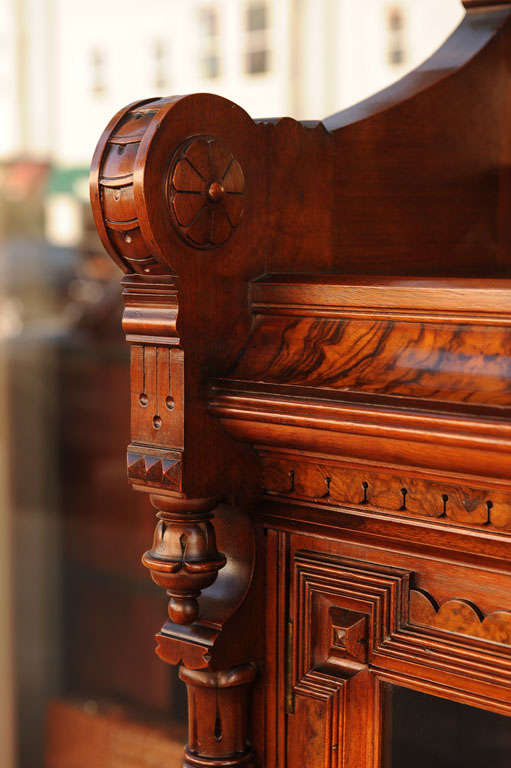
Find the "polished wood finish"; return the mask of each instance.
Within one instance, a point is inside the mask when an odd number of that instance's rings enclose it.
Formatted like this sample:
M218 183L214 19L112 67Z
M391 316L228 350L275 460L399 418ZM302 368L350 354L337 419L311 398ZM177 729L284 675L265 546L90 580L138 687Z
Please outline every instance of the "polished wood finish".
M189 738L184 767L244 765L379 768L386 754L384 690L390 683L511 716L510 594L511 468L511 287L509 262L511 190L508 79L511 44L511 3L466 2L466 18L438 53L394 86L350 109L313 124L287 119L253 121L236 104L205 94L139 102L116 114L98 143L91 174L91 197L96 224L107 251L125 272L123 329L131 346L131 440L128 450L128 478L134 489L148 493L158 519L153 546L142 558L155 581L169 593L169 619L158 635L157 653L167 663L178 664L189 695Z

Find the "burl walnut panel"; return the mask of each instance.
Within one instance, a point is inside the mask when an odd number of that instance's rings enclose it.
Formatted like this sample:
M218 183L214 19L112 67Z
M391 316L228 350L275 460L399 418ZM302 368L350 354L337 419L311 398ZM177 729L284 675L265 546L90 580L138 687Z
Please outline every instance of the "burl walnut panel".
M480 638L505 645L511 645L511 611L498 611L486 616L474 605L468 601L459 599L447 601L439 607L433 598L426 592L411 589L410 595L409 618L412 624L423 625L459 634Z
M448 401L499 406L511 406L511 329L494 326L483 327L466 324L443 324L436 322L401 322L394 320L359 320L351 319L266 317L258 320L245 355L233 374L235 378L260 382L333 389L343 393L347 391L418 398L430 401Z

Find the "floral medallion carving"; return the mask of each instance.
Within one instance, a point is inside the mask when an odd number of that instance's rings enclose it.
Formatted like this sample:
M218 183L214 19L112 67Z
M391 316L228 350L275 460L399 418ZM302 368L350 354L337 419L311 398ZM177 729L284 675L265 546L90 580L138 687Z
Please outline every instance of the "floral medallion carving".
M240 222L244 211L244 196L245 180L241 166L230 150L217 139L210 136L196 136L184 143L177 151L172 162L168 179L167 191L172 221L176 230L183 240L193 247L207 249L222 245L227 241Z

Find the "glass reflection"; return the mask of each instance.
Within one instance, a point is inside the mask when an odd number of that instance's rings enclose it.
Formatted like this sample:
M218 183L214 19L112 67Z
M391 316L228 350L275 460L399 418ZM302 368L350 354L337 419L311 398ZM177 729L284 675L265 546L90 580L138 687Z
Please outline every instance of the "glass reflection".
M436 765L440 768L482 768L487 765L496 768L508 768L511 764L511 718L396 686L384 684L384 695L383 768L431 768Z

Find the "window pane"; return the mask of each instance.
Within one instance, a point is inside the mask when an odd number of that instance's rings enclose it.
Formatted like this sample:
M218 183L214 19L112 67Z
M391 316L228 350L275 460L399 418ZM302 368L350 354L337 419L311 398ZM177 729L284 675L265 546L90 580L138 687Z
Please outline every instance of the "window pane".
M213 37L219 34L218 12L212 8L201 8L199 14L199 25L201 34L205 37Z
M260 50L246 53L246 72L249 74L259 74L267 72L269 69L269 50Z
M493 768L508 768L511 764L511 718L396 686L384 685L384 768L461 768L482 768L487 765Z
M249 5L247 12L247 31L258 31L266 29L268 25L267 18L267 6L263 3Z
M389 10L388 17L388 25L390 30L397 31L404 29L404 17L403 13L401 9L396 7Z
M402 65L405 61L405 53L404 49L400 47L396 47L389 50L389 54L388 56L390 65L397 66Z
M218 77L220 73L220 65L219 56L215 55L210 55L202 58L201 63L201 74L203 78L209 79L213 79Z

